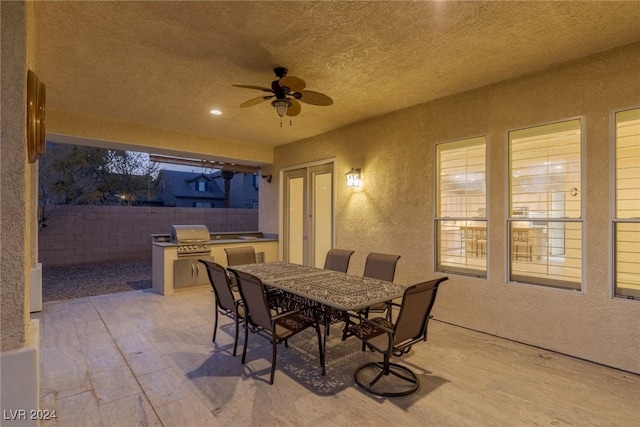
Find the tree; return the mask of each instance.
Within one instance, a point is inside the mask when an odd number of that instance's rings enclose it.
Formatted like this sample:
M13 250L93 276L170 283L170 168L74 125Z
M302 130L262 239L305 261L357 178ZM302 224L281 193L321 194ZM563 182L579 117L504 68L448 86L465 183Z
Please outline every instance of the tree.
M158 163L150 162L147 154L136 152L120 150L107 150L106 159L107 168L110 173L107 181L109 190L116 192L111 195L117 198L116 202L129 204L138 203L142 200L150 201L151 197L151 189L156 187L150 184L157 178L159 167Z
M105 205L138 203L150 197L151 182L157 175L158 166L148 161L148 155L141 153L76 145L61 144L48 142L45 155L40 158L39 167L39 184L40 188L39 205L39 221L40 229L46 228L46 221L56 214L56 206L64 204L69 205Z

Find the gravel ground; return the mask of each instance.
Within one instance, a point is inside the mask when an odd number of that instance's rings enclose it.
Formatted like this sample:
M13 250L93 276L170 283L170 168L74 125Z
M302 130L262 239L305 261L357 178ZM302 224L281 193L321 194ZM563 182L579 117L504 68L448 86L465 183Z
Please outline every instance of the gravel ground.
M128 291L150 288L152 287L152 270L151 261L121 261L60 267L43 267L43 302L55 301Z

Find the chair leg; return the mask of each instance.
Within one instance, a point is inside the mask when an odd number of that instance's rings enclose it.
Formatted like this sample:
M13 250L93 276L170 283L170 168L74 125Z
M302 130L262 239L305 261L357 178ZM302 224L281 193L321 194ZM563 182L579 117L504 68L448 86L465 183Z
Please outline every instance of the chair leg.
M345 314L345 323L343 331L342 341L345 341L348 336L349 327L351 323L350 320L349 315L346 311Z
M243 351L241 363L244 364L245 364L246 355L248 339L248 322L245 318L244 331L245 331Z
M367 307L364 315L365 319L368 319L369 317L369 307ZM364 353L366 350L366 345L364 339L362 342L362 346L361 348Z
M236 315L234 316L235 324L235 332L234 343L233 356L235 357L237 353L237 348L239 329L239 321L237 312L236 310Z
M216 343L215 342L216 335L218 323L218 310L216 306L214 313L214 326L213 331L212 342Z
M272 385L274 381L274 377L276 365L277 349L277 342L275 338L275 336L272 340L272 364L271 369L270 384Z
M320 329L316 319L316 329L318 340L319 351L320 365L322 369L322 376L326 373L325 369L325 365L323 348L322 337Z

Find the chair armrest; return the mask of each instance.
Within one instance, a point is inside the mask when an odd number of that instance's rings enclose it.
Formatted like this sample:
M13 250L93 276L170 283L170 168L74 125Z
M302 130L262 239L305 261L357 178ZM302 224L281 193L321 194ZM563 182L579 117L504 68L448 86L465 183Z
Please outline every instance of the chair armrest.
M274 321L279 319L285 317L289 316L293 314L299 313L302 310L296 309L298 310L292 310L277 314L277 315L271 317L271 321Z
M377 322L375 322L371 319L363 318L362 321L383 331L390 334L393 334L393 330L384 326Z

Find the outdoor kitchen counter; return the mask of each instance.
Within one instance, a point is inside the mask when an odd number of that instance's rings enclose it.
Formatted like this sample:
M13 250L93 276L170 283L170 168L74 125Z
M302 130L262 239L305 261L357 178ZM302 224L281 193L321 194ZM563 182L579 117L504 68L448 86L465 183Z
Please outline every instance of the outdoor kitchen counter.
M177 288L174 285L175 272L174 267L177 260L192 258L196 270L199 265L204 268L202 264L197 262L197 258L203 258L202 254L186 257L178 257L178 243L170 241L170 234L152 234L152 282L154 291L166 296L171 295L176 292L195 290L210 287L210 284ZM226 267L226 254L223 248L231 246L253 246L259 261L269 262L278 260L278 239L276 234L248 233L211 233L213 238L206 243L210 249L210 255L214 261Z

